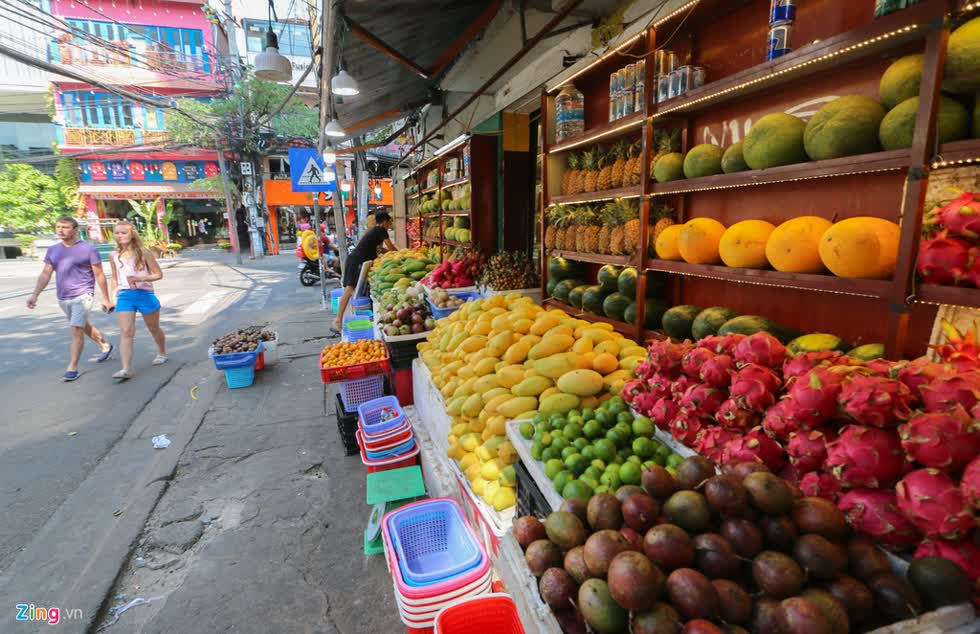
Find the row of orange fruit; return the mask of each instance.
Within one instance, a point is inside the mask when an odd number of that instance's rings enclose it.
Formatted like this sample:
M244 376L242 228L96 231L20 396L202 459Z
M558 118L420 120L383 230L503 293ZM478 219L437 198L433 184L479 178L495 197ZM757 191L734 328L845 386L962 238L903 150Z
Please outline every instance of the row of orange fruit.
M342 342L325 346L320 355L321 368L341 367L376 361L384 360L388 355L384 343L378 340L361 340L353 342Z

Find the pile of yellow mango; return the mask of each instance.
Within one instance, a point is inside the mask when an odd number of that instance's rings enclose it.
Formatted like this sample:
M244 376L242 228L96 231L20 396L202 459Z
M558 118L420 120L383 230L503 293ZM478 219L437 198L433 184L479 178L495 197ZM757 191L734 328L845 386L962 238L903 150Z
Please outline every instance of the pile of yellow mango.
M513 445L507 440L505 425L508 420L530 419L537 415L566 414L572 410L593 407L621 391L624 383L632 377L634 368L645 360L646 350L603 323L593 323L573 317L560 310L546 310L534 304L530 298L511 293L470 301L438 323L425 342L419 344L420 357L432 371L432 380L445 399L446 410L453 422L448 432L449 457L455 460L475 493L499 511L516 503L514 464L517 458Z

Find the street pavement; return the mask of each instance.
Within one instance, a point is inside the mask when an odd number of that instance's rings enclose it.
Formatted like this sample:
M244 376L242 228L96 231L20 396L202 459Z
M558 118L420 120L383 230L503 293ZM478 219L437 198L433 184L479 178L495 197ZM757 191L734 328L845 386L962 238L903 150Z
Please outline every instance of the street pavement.
M83 355L80 380L67 384L60 381L67 355L68 329L51 289L43 294L35 312L23 307L41 265L29 261L0 262L0 440L0 550L0 616L0 631L34 631L8 628L17 602L85 608L84 620L66 631L92 631L98 621L107 626L107 613L124 591L109 596L133 547L145 548L147 538L167 520L146 520L168 487L199 466L185 450L197 433L216 433L207 422L233 412L214 426L258 425L263 435L239 453L217 453L219 463L238 468L252 465L251 455L285 447L298 456L308 453L321 458L277 465L289 473L300 467L300 476L286 479L303 487L289 495L304 496L302 512L273 513L270 521L275 530L301 529L297 546L323 536L329 527L318 507L332 494L334 504L363 492L363 474L355 457L346 460L347 478L359 477L358 489L334 480L326 490L306 488L329 473L330 455L339 453L334 422L330 445L324 443L324 400L316 372L306 372L294 391L272 383L259 390L229 391L205 355L210 341L220 334L251 324L292 324L289 344L303 349L296 357L311 365L327 331L326 315L319 309L319 288L301 288L293 255L274 256L236 266L231 254L194 250L163 264L165 278L155 286L164 307L161 322L168 337L170 362L160 368L149 365L155 352L149 334L138 324L133 379L118 385L110 376L118 367L118 356L102 365L93 361L97 349L91 342ZM331 616L327 594L317 589L317 617L303 631L353 631ZM202 498L207 512L201 524L236 527L225 509L208 502L220 497L212 491ZM344 563L354 585L376 577L380 565L374 561L374 574L365 576L363 557ZM98 312L92 320L112 342L119 340L113 316ZM323 570L308 569L316 559L305 558L299 550L302 584L318 584ZM154 631L214 631L216 627L192 627L190 621L174 630L160 620L146 624ZM149 437L166 431L175 442L168 450L153 451ZM363 522L358 515L334 522L335 529L349 533ZM264 464L249 482L287 477ZM273 498L253 498L244 508L276 507ZM270 622L250 620L253 631L294 631L272 627ZM320 556L320 564L341 564L343 559L325 549ZM219 475L212 465L197 473L190 484ZM281 421L282 438L260 427L271 420ZM109 627L117 631L138 631L125 617ZM250 559L240 570L261 577L261 567ZM249 498L239 474L237 500ZM278 377L288 377L292 360L286 359ZM179 614L179 603L170 603L168 610ZM384 584L375 590L390 596ZM223 443L243 442L241 435ZM173 512L169 503L158 512ZM269 491L283 488L279 481Z

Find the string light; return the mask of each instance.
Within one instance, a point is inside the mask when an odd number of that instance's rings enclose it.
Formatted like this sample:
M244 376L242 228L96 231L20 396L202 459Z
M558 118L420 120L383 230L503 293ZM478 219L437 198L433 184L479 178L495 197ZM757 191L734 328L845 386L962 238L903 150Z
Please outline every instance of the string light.
M862 297L875 298L882 297L880 293L834 290L796 285L791 283L779 284L746 279L741 277L714 275L684 271L680 271L667 267L659 267L655 265L648 265L647 270L652 271L726 282L734 282L751 285L775 288L786 288L795 290L818 291L833 294Z
M553 93L568 85L570 85L575 78L586 72L596 65L607 59L635 42L645 35L645 31L641 31L613 49L595 59L593 62L576 72L571 76L563 80L557 85L551 88L548 92Z
M691 8L700 3L700 0L693 0L686 4L654 23L654 27L658 27Z
M975 157L957 160L943 160L940 156L938 161L932 163L932 168L935 169L954 166L969 164L980 162L980 157Z
M694 192L750 187L767 184L772 184L788 182L794 182L842 176L858 175L891 171L900 170L900 166L883 168L851 171L828 174L768 180L745 183L727 184L700 187L680 188L671 187L669 191L653 192L647 195L652 197Z
M639 186L629 188L631 192L618 195L613 194L611 195L604 192L600 192L601 196L588 197L574 200L563 200L549 203L549 206L583 204L593 202L597 202L620 199L627 199L638 198L643 195L639 190Z
M560 144L553 148L549 149L549 153L553 153L568 150L604 137L624 131L637 126L645 122L645 117L639 116L634 119L582 139L577 140L573 142Z

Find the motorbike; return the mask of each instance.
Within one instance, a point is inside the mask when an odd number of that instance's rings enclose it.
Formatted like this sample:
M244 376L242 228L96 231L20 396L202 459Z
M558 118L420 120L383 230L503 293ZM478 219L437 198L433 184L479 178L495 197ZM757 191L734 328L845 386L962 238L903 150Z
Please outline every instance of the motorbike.
M299 273L299 280L302 285L307 287L317 285L320 281L320 277L319 264L317 260L308 258L303 255L302 262L298 265ZM325 266L325 270L327 279L338 279L341 277L339 269L339 259L332 250L327 252Z

